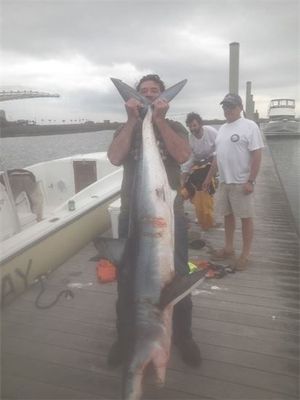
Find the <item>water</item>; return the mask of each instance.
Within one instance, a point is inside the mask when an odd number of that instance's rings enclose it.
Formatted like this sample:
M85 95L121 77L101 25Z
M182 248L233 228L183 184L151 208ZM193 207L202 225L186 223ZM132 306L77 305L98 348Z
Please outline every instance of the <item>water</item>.
M299 234L300 220L300 206L299 202L300 194L300 138L288 138L286 139L278 138L267 139L267 142L269 147L279 175L281 183L286 193Z
M33 137L1 138L0 145L0 170L16 168L22 168L40 162L82 153L84 154L93 152L106 151L112 139L113 131L108 130L103 131L89 132L83 133L40 136Z
M102 151L106 151L112 139L113 131L105 131L71 134L67 134L32 137L2 138L0 144L0 169L22 168L35 163L82 153ZM300 138L277 139L268 139L268 143L286 194L299 231L300 218L299 213L300 151Z

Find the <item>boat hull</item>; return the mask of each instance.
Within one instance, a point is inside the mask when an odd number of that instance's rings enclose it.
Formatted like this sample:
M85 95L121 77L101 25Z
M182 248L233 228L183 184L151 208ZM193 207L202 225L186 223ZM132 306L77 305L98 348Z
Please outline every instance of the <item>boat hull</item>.
M2 305L8 304L29 287L34 284L38 276L45 275L49 273L58 267L82 248L96 236L106 231L110 226L110 216L108 211L108 207L111 202L118 198L119 193L116 194L71 220L55 228L49 233L39 238L23 249L1 261L1 277L2 297L1 301Z
M286 120L281 120L277 121L271 121L264 126L263 129L265 136L277 136L290 137L294 136L296 137L300 137L300 122L293 120L292 121Z
M37 164L28 167L39 183L45 206L42 220L38 222L34 219L30 224L23 225L21 230L13 229L12 219L8 221L9 235L4 234L0 246L1 304L8 304L20 294L33 284L40 275L47 275L71 257L96 236L106 231L110 226L110 214L108 210L109 205L119 197L123 173L123 169L112 165L107 158L107 153L91 153L83 155L79 155ZM2 203L0 223L7 218L8 213ZM18 206L17 216L23 220L24 210ZM6 190L2 188L2 195Z

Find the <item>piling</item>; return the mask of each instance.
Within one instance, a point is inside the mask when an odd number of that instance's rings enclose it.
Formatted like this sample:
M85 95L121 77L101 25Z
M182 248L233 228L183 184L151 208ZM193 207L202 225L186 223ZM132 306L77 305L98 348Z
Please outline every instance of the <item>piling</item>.
M239 90L239 43L237 42L234 42L230 43L230 53L229 74L229 92L232 93L238 94Z

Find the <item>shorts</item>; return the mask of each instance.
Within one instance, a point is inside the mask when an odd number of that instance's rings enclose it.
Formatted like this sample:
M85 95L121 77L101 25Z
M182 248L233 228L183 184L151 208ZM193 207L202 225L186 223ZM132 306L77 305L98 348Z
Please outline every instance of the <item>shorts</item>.
M243 190L243 184L230 184L220 183L218 190L218 194L217 198L216 207L218 211L221 215L226 216L232 213L235 217L244 218L249 218L254 217L254 192L249 194L245 194Z

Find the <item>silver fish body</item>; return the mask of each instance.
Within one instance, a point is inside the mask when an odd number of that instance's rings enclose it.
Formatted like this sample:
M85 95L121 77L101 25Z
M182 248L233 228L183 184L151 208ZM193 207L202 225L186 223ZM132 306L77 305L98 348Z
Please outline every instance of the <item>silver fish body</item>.
M173 306L204 280L206 271L202 270L186 276L179 276L175 274L174 263L174 223L173 204L176 193L170 188L166 171L156 140L152 122L152 111L147 99L142 96L132 88L119 80L112 78L113 82L125 101L132 97L140 101L143 106L142 116L143 120L141 156L137 162L136 172L132 189L131 207L129 219L129 234L127 239L96 238L94 242L99 254L115 263L120 269L120 274L126 277L127 286L126 291L132 302L133 309L127 311L133 315L133 347L129 349L129 357L124 367L122 391L122 399L127 400L139 400L142 395L142 381L147 366L152 363L156 374L156 381L159 386L164 383L170 351L172 332L172 322ZM185 84L186 80L180 82L163 92L159 97L169 101L175 97Z
M135 228L138 234L138 245L136 261L134 296L135 310L135 341L132 358L128 367L124 384L124 398L130 400L139 399L142 391L142 383L143 373L147 365L152 362L157 375L157 384L164 384L165 374L170 352L173 304L169 304L164 309L160 308L161 292L165 286L171 282L175 275L174 264L174 223L173 204L176 193L170 189L166 172L156 141L153 129L151 108L149 108L143 122L142 145L143 149L142 156L139 161L135 191L136 195L135 210L137 215Z

